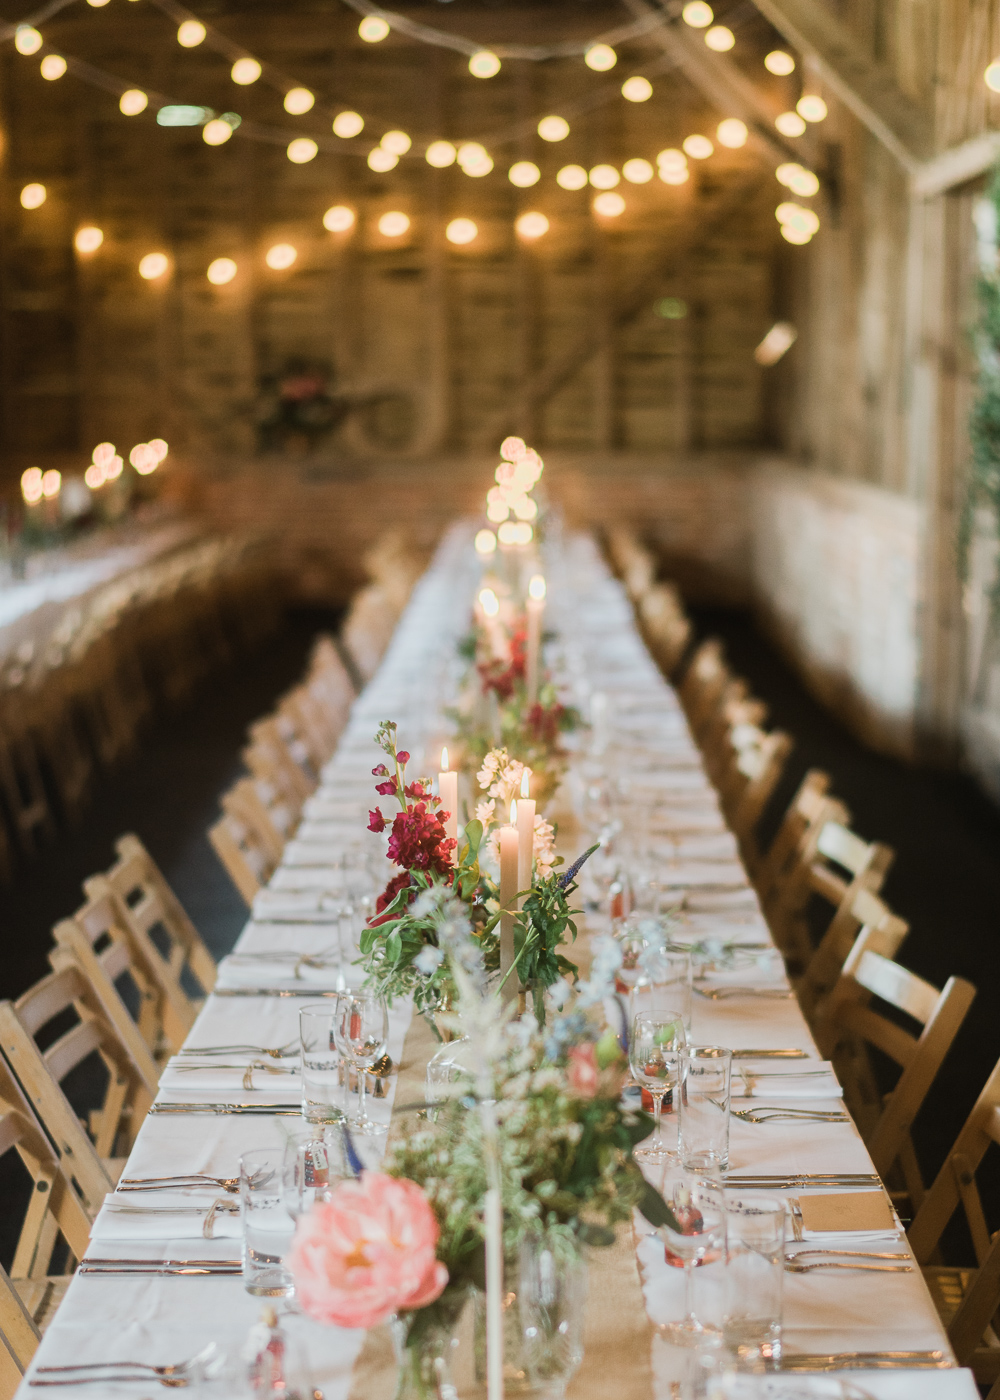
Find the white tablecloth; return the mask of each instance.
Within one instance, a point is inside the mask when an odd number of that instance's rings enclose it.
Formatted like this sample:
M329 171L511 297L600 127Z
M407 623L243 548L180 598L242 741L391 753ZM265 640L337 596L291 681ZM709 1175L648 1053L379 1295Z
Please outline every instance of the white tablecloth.
M651 845L658 829L686 830L685 811L697 814L693 828L714 841L676 857L691 888L706 884L696 931L758 940L767 936L689 736L676 696L659 673L638 636L627 599L588 538L572 537L548 549L549 625L560 634L558 662L577 701L590 701L609 737L641 752L630 797L654 817L647 825ZM296 857L316 838L323 854L316 863L282 863L265 896L236 946L239 953L287 948L318 953L331 945L330 923L281 924L282 899L304 890L295 917L304 919L324 890L334 898L345 879L336 859L346 847L384 849L384 838L366 834L364 811L374 803L370 770L380 759L371 738L380 720L397 719L400 741L413 755L410 773L434 771L442 736L441 703L455 687L455 643L466 629L478 571L467 527L453 528L415 592L379 671L359 700L291 852ZM236 1277L133 1278L76 1276L40 1348L35 1364L123 1358L170 1362L191 1355L212 1339L235 1356L261 1307ZM788 1349L814 1351L948 1348L946 1339L919 1272L895 1275L785 1276L785 1339ZM239 1155L252 1147L281 1144L294 1118L150 1116L143 1125L124 1174L135 1178L183 1171L235 1176ZM747 1124L733 1120L731 1170L771 1173L872 1170L869 1154L852 1124ZM707 1001L695 998L692 1035L700 1041L742 1047L798 1046L819 1058L795 1001ZM238 1042L277 1045L296 1039L299 1000L210 997L188 1039L191 1046ZM288 1327L305 1346L326 1400L346 1400L351 1369L363 1336L294 1318ZM977 1393L969 1372L859 1375L854 1378L880 1400L971 1400ZM665 1267L660 1250L640 1243L647 1306L654 1321L677 1314L678 1272ZM237 1257L236 1240L130 1243L129 1257ZM658 1340L653 1350L657 1395L668 1398L677 1355ZM411 1012L401 1004L392 1009L389 1053L397 1060ZM583 780L579 771L569 774L556 805L574 804ZM357 1144L373 1165L378 1160L379 1138ZM117 1384L115 1393L149 1395L151 1385ZM389 1118L393 1087L385 1100L371 1103L372 1114ZM718 895L714 889L740 881L744 889ZM179 1097L213 1099L219 1095L191 1090ZM83 1399L107 1389L86 1385ZM90 1251L107 1256L106 1241ZM216 1385L204 1394L232 1393Z

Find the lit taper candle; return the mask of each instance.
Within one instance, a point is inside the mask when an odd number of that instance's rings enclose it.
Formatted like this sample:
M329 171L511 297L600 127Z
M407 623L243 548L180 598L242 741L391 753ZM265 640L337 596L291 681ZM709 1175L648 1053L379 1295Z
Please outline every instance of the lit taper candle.
M450 814L444 822L447 838L458 839L458 771L450 771L448 750L446 746L442 748L441 761L441 770L438 775L438 791L441 802L441 810Z
M517 801L518 863L518 891L528 890L531 884L533 860L534 828L536 809L536 801L529 798L529 781L532 770L525 768L521 779L520 797Z
M510 823L501 826L499 833L500 865L499 901L502 912L500 919L500 970L502 985L502 1000L505 1004L516 998L520 987L516 973L507 975L514 962L514 921L515 899L518 889L518 858L517 803L511 802Z

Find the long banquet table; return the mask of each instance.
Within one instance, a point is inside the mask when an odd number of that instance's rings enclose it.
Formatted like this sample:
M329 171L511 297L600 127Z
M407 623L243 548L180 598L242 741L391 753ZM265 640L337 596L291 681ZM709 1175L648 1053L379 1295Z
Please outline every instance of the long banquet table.
M673 882L688 887L696 923L749 942L769 937L674 693L653 664L637 632L627 599L588 537L569 535L549 542L544 561L549 588L548 624L558 635L553 651L562 678L579 699L596 694L608 697L595 706L621 768L620 787L653 849L659 842ZM397 719L401 742L414 756L412 771L432 770L442 731L441 706L452 697L459 672L454 645L465 630L478 576L469 527L459 524L447 533L427 573L418 584L377 674L356 703L340 744L268 889L262 892L236 947L237 954L272 951L319 952L330 947L331 925L317 912L346 879L343 854L382 840L365 832L376 754L371 738L380 719ZM235 1358L262 1307L236 1277L103 1277L77 1274L18 1394L25 1398L36 1365L127 1359L175 1362L214 1340ZM785 1347L791 1351L824 1352L939 1348L949 1354L947 1341L918 1269L910 1273L785 1275ZM125 1172L130 1178L189 1172L234 1176L243 1150L284 1143L290 1117L152 1116L143 1123ZM871 1172L871 1160L853 1124L746 1123L732 1120L732 1172ZM794 1046L819 1055L795 1001L696 1000L692 1030L696 1042L734 1046ZM237 1042L278 1045L296 1038L299 998L212 995L188 1038L190 1047ZM305 1348L325 1400L373 1400L356 1372L365 1334L328 1328L292 1316L287 1326ZM585 1357L591 1389L574 1380L568 1393L670 1396L678 1358L643 1318L652 1353L636 1359L637 1385L621 1372L619 1356L602 1381L600 1352ZM971 1400L978 1392L969 1371L860 1372L849 1377L879 1400ZM679 1315L680 1281L651 1240L639 1240L640 1279L651 1324ZM116 1252L134 1258L233 1258L239 1254L238 1238L130 1242ZM570 859L584 836L573 818L586 780L576 763L560 795L561 852ZM390 1015L389 1054L406 1069L410 1008L397 1003ZM175 1087L173 1077L158 1101L216 1100L226 1094ZM246 965L223 963L218 989L246 987ZM390 1120L395 1093L395 1076L384 1099L372 1102L372 1114ZM88 1254L107 1257L116 1253L98 1224ZM198 1393L222 1396L242 1393L233 1380L208 1383ZM287 1089L251 1094L260 1103L286 1102L298 1096ZM151 1395L150 1382L116 1384L115 1394ZM762 956L760 973L785 986L780 966ZM385 1137L366 1140L362 1148L373 1166ZM78 1387L85 1397L108 1391L97 1384ZM682 828L696 833L685 842L669 834Z

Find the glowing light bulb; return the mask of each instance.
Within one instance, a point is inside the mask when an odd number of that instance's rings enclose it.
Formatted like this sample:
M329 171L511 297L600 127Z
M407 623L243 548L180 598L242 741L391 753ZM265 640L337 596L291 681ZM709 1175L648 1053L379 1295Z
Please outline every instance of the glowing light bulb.
M274 270L286 270L294 264L297 258L297 250L293 245L286 243L280 243L270 247L265 255L266 265Z
M33 210L40 207L45 201L47 197L46 187L39 183L30 183L22 188L20 195L20 203L26 210Z
M157 455L158 462L162 462L168 454L169 448L167 442L161 438L155 438L150 440L148 445Z
M570 125L563 117L556 115L549 115L540 120L537 127L538 135L547 142L554 143L564 140L570 133Z
M810 233L790 224L783 224L780 230L782 237L788 242L795 245L805 245L810 241L813 235Z
M94 449L92 455L92 462L98 465L106 470L110 465L116 453L115 445L109 442L103 442Z
M680 166L661 165L658 169L658 174L661 181L669 185L679 186L689 180L689 172L687 166Z
M198 46L205 40L207 33L206 27L199 20L191 19L183 22L179 27L177 33L177 41L182 47L191 48Z
M129 455L129 461L138 474L145 476L150 474L157 469L160 459L155 451L149 443L140 443L132 448Z
M624 213L626 206L624 198L620 194L613 192L605 192L596 196L592 205L594 212L603 217L615 218Z
M450 142L446 140L438 140L431 143L425 151L425 161L433 167L441 169L449 167L455 163L457 156L456 147Z
M48 54L43 57L40 67L41 76L48 81L55 81L62 77L67 71L67 63L65 58L57 54Z
M777 363L797 339L797 329L789 322L777 322L770 329L754 351L754 359L761 365L769 366Z
M318 152L318 144L310 138L300 137L290 142L286 151L287 158L293 163L304 164L314 159Z
M509 507L503 500L496 499L488 502L486 513L487 519L494 523L501 523L507 521L510 512Z
M360 134L364 128L364 120L360 114L352 110L346 110L335 115L332 125L333 133L342 139L350 139Z
M796 112L808 122L815 123L823 121L828 115L827 105L822 97L817 94L804 94L796 104Z
M30 467L23 472L20 479L20 483L22 496L26 503L33 505L38 503L42 498L42 483L43 473L39 467Z
M138 269L141 277L147 280L155 280L161 277L169 270L169 260L165 254L157 252L145 255L140 261Z
M78 252L85 254L93 253L102 245L104 238L103 230L94 226L84 226L77 230L74 240L74 245Z
M634 158L625 162L622 169L622 174L630 183L645 184L652 180L654 173L653 165L643 158Z
M546 583L544 577L540 575L534 575L529 582L528 590L529 596L534 599L539 601L545 598L546 594ZM529 795L526 789L522 791L522 796L526 797ZM524 777L527 779L527 772Z
M720 144L728 148L736 149L745 145L748 138L748 128L739 118L729 118L722 121L717 128L716 135Z
M1000 92L1000 60L993 60L986 69L984 75L984 81L989 89L994 92Z
M777 76L788 76L795 70L796 64L794 57L786 51L777 50L769 52L765 57L764 64L768 71Z
M705 31L705 45L715 52L727 52L735 46L735 36L729 28L723 25L715 25Z
M406 233L410 226L410 219L406 214L400 211L389 211L381 216L378 222L378 229L383 236L392 238L400 237Z
M218 118L209 121L202 127L202 136L205 143L211 146L219 146L226 143L232 136L233 129L228 122Z
M588 173L581 165L572 164L563 167L558 171L556 179L561 188L574 191L584 188L588 182Z
M474 142L465 142L459 148L457 154L457 160L464 173L474 178L481 178L487 174L493 169L494 163L491 157L481 144Z
M478 234L478 228L473 220L466 218L457 218L449 222L446 229L446 237L449 242L458 245L464 245L473 242Z
M334 205L323 214L323 225L329 231L335 233L345 232L354 226L356 219L355 211L347 206L339 205Z
M495 552L497 545L496 534L491 530L484 528L477 532L474 543L477 554L486 555ZM442 758L442 769L447 771L447 764Z
M244 57L235 61L231 69L231 78L234 83L243 86L251 85L261 77L262 67L258 61L251 57Z
M206 271L207 280L214 285L219 286L227 284L234 278L238 270L236 262L232 259L224 257L213 260Z
M284 109L291 115L301 115L311 110L315 102L315 96L309 89L302 87L294 87L286 93L283 102Z
M624 98L629 101L635 103L645 102L650 99L653 93L652 85L647 78L640 76L632 76L624 82L621 90Z
M600 43L589 46L584 56L585 64L594 71L601 72L609 71L617 64L617 56L616 51L607 44Z
M774 215L782 226L788 225L797 231L805 233L810 237L816 233L820 226L820 220L813 210L789 201L779 204Z
M703 0L689 0L682 10L682 17L685 23L694 28L706 28L711 25L714 19L714 13L711 6Z
M541 176L540 168L531 161L524 160L515 163L508 171L508 177L511 183L520 188L529 188L538 182Z
M548 218L542 213L535 211L529 211L519 216L515 224L515 229L521 237L529 239L536 239L548 232L550 226Z
M108 480L116 480L121 476L124 466L124 461L122 456L115 454L106 469Z
M682 144L684 152L691 158L701 160L706 159L712 155L714 150L713 144L706 136L695 134L686 138Z
M399 155L380 146L372 149L369 153L367 160L368 167L377 173L386 173L396 167L399 162Z
M106 483L107 479L107 474L105 468L92 463L86 470L84 474L84 481L88 488L93 491L98 489Z
M480 50L471 56L468 64L469 72L474 76L481 79L487 79L496 75L501 70L501 61L496 54L488 50Z
M358 30L359 35L362 40L369 43L375 43L380 42L386 38L390 32L390 24L380 16L365 16L359 25Z
M483 588L479 594L479 602L485 615L491 617L496 616L499 610L499 601L495 592L490 588Z
M405 154L410 150L412 143L410 136L402 130L392 130L385 133L380 140L380 147L398 156Z
M31 25L21 24L16 27L14 42L16 50L21 54L27 56L33 55L42 47L43 41L41 33Z
M537 503L530 497L525 494L515 499L510 506L518 520L525 521L531 521L537 516L538 510Z
M797 112L789 111L781 114L775 119L775 127L783 135L790 138L802 136L806 128L806 123Z
M42 496L47 499L55 499L61 491L62 479L61 472L55 469L49 469L43 473L41 480Z
M119 107L122 113L127 116L138 115L148 107L148 96L144 91L137 89L129 89L122 94L119 100Z
M620 175L616 168L607 164L600 164L593 167L589 172L589 183L595 188L602 190L609 190L615 188L620 183Z

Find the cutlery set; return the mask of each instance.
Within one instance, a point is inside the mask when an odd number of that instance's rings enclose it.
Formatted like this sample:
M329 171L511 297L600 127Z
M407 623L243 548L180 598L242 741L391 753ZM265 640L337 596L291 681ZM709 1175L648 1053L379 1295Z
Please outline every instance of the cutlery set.
M847 1123L851 1121L849 1115L844 1111L799 1109L783 1106L771 1106L763 1105L758 1108L750 1109L730 1109L731 1116L748 1123L760 1124L777 1121L792 1121L818 1123Z
M226 1361L225 1355L219 1352L216 1344L212 1341L200 1352L186 1361L174 1364L157 1364L133 1361L117 1361L86 1363L64 1366L38 1366L29 1382L33 1387L90 1384L101 1384L114 1381L156 1381L168 1387L183 1388L192 1380L211 1378L220 1373Z

